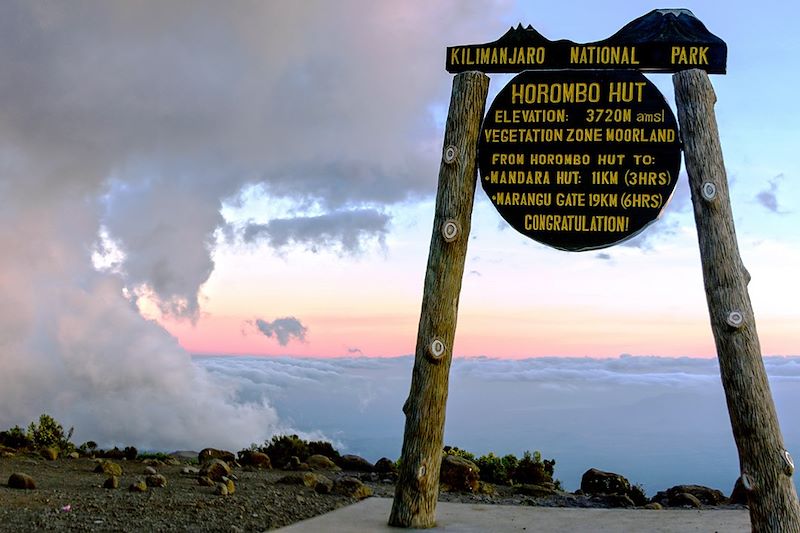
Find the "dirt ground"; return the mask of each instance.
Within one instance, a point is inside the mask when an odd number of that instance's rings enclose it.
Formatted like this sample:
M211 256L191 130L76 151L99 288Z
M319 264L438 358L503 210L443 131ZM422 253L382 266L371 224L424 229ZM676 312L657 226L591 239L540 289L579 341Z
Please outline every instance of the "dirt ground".
M47 460L34 453L0 458L0 531L28 532L41 531L207 531L258 532L278 528L352 504L357 499L337 494L321 494L303 485L282 484L276 481L292 472L273 470L234 469L236 491L226 496L215 494L215 488L198 485L197 474L181 473L188 464L160 465L155 469L167 479L166 487L151 487L144 493L130 492L128 486L147 476L143 461L114 461L124 469L117 489L102 488L107 475L93 472L98 462L88 458ZM567 493L538 498L518 494L510 486L488 486L489 490L476 494L441 492L439 502L526 506L603 508L609 506L597 498ZM333 480L345 476L358 476L376 497L390 498L394 495L394 484L378 475L352 472L319 472ZM11 473L21 473L31 476L37 484L34 490L11 489L7 485Z
M138 461L118 461L123 468L119 489L106 489L102 487L107 476L93 471L97 464L91 459L61 459L50 461L30 456L0 458L0 530L22 532L53 531L262 531L276 528L353 503L355 499L333 494L318 494L312 489L299 485L275 484L276 480L288 473L276 470L258 471L235 470L236 490L234 494L223 496L215 494L215 488L199 486L196 475L180 474L184 465L160 466L156 469L167 478L167 486L163 488L152 487L145 493L130 492L128 488L134 481L146 478L145 465ZM11 489L6 485L9 477L14 471L30 475L36 482L36 490Z

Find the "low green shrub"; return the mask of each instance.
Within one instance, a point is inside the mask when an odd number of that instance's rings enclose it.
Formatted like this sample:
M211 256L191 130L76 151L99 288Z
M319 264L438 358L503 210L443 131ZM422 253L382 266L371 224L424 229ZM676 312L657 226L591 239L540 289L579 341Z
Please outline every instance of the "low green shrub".
M61 424L57 422L54 418L46 414L42 414L39 418L38 425L32 421L28 427L27 435L36 447L49 447L53 446L58 447L63 453L68 453L74 450L74 445L70 442L74 429L70 428L66 435Z
M557 489L561 489L561 481L553 479L555 460L543 460L540 451L525 451L521 460L514 455L510 454L500 457L491 452L478 458L472 453L453 446L444 446L443 454L459 456L474 462L479 469L479 474L482 481L501 485L553 483Z
M470 461L475 462L476 460L475 456L472 453L453 446L444 446L443 453L447 455L451 455L461 457Z
M334 461L340 457L340 453L336 450L330 442L324 441L307 441L294 434L290 435L276 435L262 445L253 444L250 448L251 451L258 451L268 454L273 465L280 467L287 463L292 456L297 456L301 461L305 461L309 456L317 454L323 455Z
M34 444L32 440L27 434L25 430L16 424L15 426L5 431L0 432L0 445L16 449L21 449L33 447Z

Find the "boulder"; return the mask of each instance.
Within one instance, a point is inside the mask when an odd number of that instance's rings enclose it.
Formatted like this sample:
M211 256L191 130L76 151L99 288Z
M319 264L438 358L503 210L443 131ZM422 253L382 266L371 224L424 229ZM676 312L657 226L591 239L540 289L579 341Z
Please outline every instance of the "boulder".
M369 487L365 485L359 480L353 477L345 477L335 480L333 490L335 493L361 500L370 496L372 496L372 491Z
M398 472L395 462L385 457L381 457L375 464L374 467L374 471L378 473L385 474L397 474Z
M228 495L228 491L227 484L222 482L219 482L215 484L215 494L222 496L226 496Z
M295 456L291 456L288 462L284 465L283 469L293 471L304 471L309 470L308 464L300 461L299 457Z
M76 451L72 451L74 452L69 453L67 457L71 459L76 459L80 458L80 454Z
M313 470L322 470L339 471L342 469L336 465L332 460L327 457L323 455L317 454L312 455L306 459L306 464L308 464L309 468Z
M284 476L277 480L275 483L293 485L303 485L310 488L315 488L320 479L325 477L320 474L309 472L303 473L295 473Z
M142 493L148 491L148 486L144 480L139 479L130 485L128 489L131 492L135 492Z
M224 478L222 482L219 484L224 484L228 495L232 495L236 492L236 488L235 484L233 480L228 478Z
M163 467L165 464L164 462L158 459L153 458L150 458L142 460L142 463L145 467L149 467L154 469L159 467Z
M121 476L123 472L122 467L118 464L111 461L105 460L101 460L97 465L93 471L97 473L101 473L110 476Z
M668 489L667 493L686 493L691 494L697 498L702 504L707 505L714 506L727 503L727 499L721 491L706 486L696 485L679 485Z
M323 475L315 474L316 478L316 482L314 486L314 490L318 493L323 494L328 494L332 492L334 484L332 480Z
M242 466L248 466L259 469L272 469L271 461L268 455L262 452L248 450L239 451L239 461Z
M151 466L146 466L144 469L144 473L147 475L156 475L157 473L156 469Z
M664 491L659 492L650 500L666 506L677 507L682 507L687 505L694 506L695 500L700 504L714 506L726 503L728 501L721 491L704 486L698 485L676 485ZM684 495L689 494L692 498L687 499Z
M626 494L600 494L592 496L592 500L602 502L604 507L613 508L628 508L635 507L634 501Z
M7 483L9 488L16 489L32 490L36 488L35 480L30 476L23 473L18 472L16 473L12 473L9 478Z
M112 475L107 478L103 484L103 488L110 489L117 489L119 486L119 478L118 476L114 476Z
M692 494L683 492L685 493L676 493L671 496L669 500L669 505L672 507L682 507L701 508L702 504L699 499Z
M0 458L4 458L13 457L16 455L16 449L2 445L0 445Z
M154 474L146 477L145 483L146 481L147 486L152 487L167 487L167 481L166 477L160 474Z
M200 471L198 468L187 466L186 466L181 469L180 473L183 475L198 475Z
M369 472L373 472L373 464L358 455L346 454L348 455L343 455L337 460L337 464L344 470L348 471Z
M664 507L660 504L655 502L651 502L646 504L642 507L645 509L652 510L662 510L663 508Z
M330 493L333 489L334 485L333 481L321 474L310 472L303 473L295 473L284 476L276 481L275 483L291 485L302 485L314 489L317 493L326 494Z
M276 483L280 484L295 485L300 485L304 484L303 475L295 473L291 474L288 474L278 479Z
M232 452L211 448L205 448L198 453L198 462L202 464L214 459L218 459L226 462L232 466L236 461L236 456Z
M602 494L617 494L626 495L630 492L631 488L630 482L623 476L615 473L602 471L592 467L583 474L580 488L583 493L591 495Z
M445 455L442 460L440 472L440 483L447 485L451 490L463 492L476 492L479 487L479 468L472 462L462 457L451 455Z
M200 476L204 476L208 477L214 481L221 481L222 477L228 477L231 473L231 469L227 462L220 459L213 458L204 463L199 472Z
M47 460L52 461L56 460L59 455L59 450L55 447L51 446L49 447L45 447L40 450L40 455Z
M214 486L215 482L210 478L206 476L199 476L198 479L198 484L201 486Z

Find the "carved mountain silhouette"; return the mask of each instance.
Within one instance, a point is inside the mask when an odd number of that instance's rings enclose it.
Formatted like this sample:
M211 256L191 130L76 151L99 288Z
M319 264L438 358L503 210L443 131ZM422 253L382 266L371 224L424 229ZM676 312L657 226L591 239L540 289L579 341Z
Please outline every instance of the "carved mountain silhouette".
M616 33L603 42L618 44L635 44L665 42L677 44L724 44L722 39L710 33L703 23L688 9L656 9L629 23Z
M656 9L630 22L607 39L590 43L578 43L565 39L553 41L545 37L530 25L512 27L496 41L489 43L448 47L446 69L452 73L476 70L487 72L519 72L532 69L572 69L613 68L607 64L599 65L590 62L579 64L569 59L572 47L592 47L615 46L636 47L637 60L618 68L630 68L635 63L639 70L655 72L673 72L687 68L701 68L710 73L726 73L727 46L724 41L710 32L702 22L688 9ZM504 64L495 60L495 55L487 54L487 50L505 48L505 54L509 49L526 47L546 48L546 54L537 54L531 57L544 59L535 61L521 60L517 50L514 60ZM694 58L703 58L693 63L673 61L672 54L676 46L697 46ZM704 47L701 54L699 47Z

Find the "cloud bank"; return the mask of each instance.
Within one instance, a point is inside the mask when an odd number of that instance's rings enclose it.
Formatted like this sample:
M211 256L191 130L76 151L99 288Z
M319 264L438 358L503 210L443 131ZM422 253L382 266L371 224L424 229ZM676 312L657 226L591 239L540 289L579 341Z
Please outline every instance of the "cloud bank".
M444 441L476 453L521 454L526 450L536 450L556 459L556 474L570 490L578 488L581 476L590 466L622 473L635 483L642 483L650 493L681 483L700 483L729 492L738 474L738 463L716 359L623 356L609 359L575 358L542 358L519 360L480 358L454 358L451 371ZM390 358L350 358L319 360L286 358L195 358L196 363L215 376L223 376L238 385L240 402L255 404L269 397L280 418L303 430L315 429L336 440L345 451L360 454L375 462L380 456L399 457L405 419L401 410L409 391L413 357ZM765 357L766 365L787 448L796 455L800 444L800 431L794 422L800 414L800 357Z

